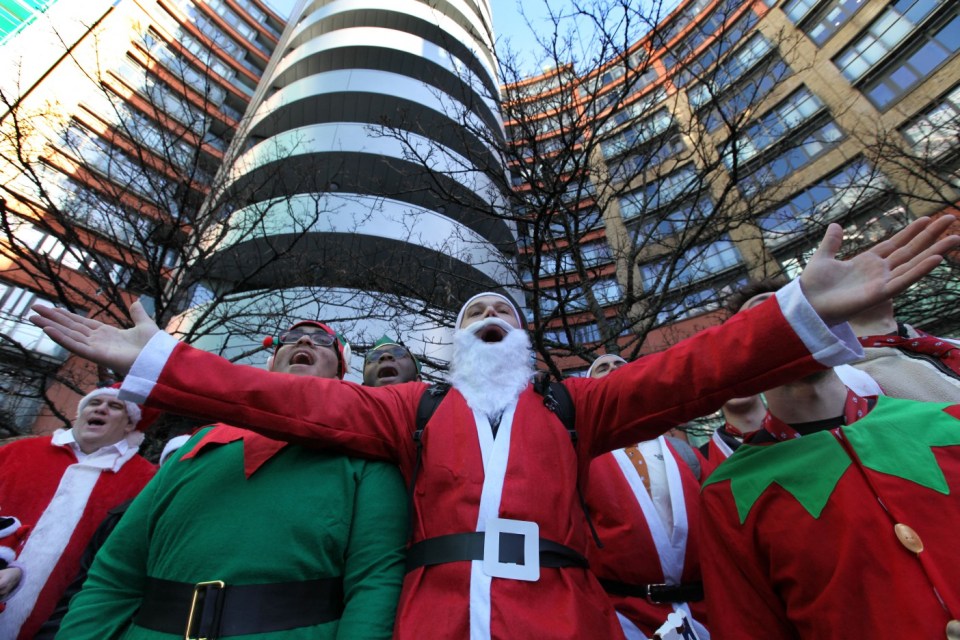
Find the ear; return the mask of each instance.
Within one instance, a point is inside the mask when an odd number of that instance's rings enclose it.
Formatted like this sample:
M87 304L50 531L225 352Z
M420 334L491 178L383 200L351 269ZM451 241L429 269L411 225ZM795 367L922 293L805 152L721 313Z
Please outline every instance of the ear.
M268 359L266 366L267 370L269 371L273 371L275 356L271 355Z
M128 419L126 426L124 428L124 434L128 434L135 430L135 425L132 421Z

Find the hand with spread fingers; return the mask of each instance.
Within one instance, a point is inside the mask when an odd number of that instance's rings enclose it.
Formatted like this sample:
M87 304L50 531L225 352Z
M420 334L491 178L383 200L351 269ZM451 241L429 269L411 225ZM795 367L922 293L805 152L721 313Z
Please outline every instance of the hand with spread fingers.
M940 237L956 219L948 215L935 220L918 218L889 239L848 260L839 260L835 257L842 243L842 228L836 224L830 225L819 247L800 276L801 287L810 304L828 326L838 324L860 312L895 297L935 268L942 261L944 253L960 245L960 236Z
M136 326L129 329L121 329L62 309L36 305L31 309L37 314L30 317L31 322L42 328L49 337L65 348L76 354L122 374L126 374L145 345L160 329L143 308L139 301L131 305L131 314Z

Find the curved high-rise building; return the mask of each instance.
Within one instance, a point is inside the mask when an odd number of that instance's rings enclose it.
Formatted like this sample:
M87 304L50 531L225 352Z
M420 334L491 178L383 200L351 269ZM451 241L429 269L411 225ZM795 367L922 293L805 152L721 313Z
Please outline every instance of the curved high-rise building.
M415 0L311 0L297 6L222 169L223 187L207 201L212 210L223 209L226 232L212 241L203 267L211 293L226 289L237 293L213 310L202 304L184 316L188 324L197 313L226 327L227 333L211 332L197 343L208 349L227 339L231 321L253 326L261 315L266 330L295 317L316 315L337 323L356 339L372 341L385 332L402 332L405 340L438 344L438 310L454 311L471 294L507 284L516 237L510 224L488 213L505 204L502 188L505 170L498 151L503 138L488 2L482 0L425 3ZM226 351L249 347L239 338Z

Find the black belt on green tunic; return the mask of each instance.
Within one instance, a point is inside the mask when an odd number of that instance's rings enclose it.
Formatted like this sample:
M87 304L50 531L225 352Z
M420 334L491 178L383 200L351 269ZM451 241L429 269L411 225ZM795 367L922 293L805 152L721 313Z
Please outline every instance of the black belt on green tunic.
M484 531L432 537L418 542L412 545L408 552L406 568L408 572L420 567L460 561L484 560L485 535ZM573 549L552 541L539 538L539 566L550 568L576 567L587 568L588 563L585 557ZM525 564L523 537L518 535L503 533L499 549L500 556L497 560L502 563Z
M343 577L337 577L295 582L245 585L230 585L218 580L196 583L184 583L147 577L142 605L135 618L135 623L142 627L165 633L176 634L189 638L204 638L213 640L217 638L286 630L316 625L340 619L343 609Z

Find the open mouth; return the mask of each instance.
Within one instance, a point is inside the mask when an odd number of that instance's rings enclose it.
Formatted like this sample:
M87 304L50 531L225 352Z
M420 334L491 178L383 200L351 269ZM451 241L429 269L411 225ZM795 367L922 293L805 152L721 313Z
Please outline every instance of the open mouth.
M311 365L315 362L313 354L308 351L302 350L294 353L290 358L290 365Z
M383 365L377 372L377 378L380 379L386 378L395 377L400 373L394 366L390 365Z
M494 343L502 341L505 336L503 329L497 326L490 326L483 329L478 335L479 339L488 343Z
M103 419L94 417L87 420L88 425L100 426L104 426L107 422Z

